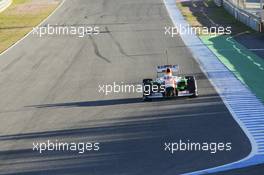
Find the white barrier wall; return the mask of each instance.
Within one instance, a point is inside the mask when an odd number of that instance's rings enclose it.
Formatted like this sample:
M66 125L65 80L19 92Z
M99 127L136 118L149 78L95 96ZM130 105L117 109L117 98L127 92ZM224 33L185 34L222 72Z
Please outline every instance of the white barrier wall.
M261 31L261 21L260 17L250 13L244 10L238 8L227 0L223 0L223 7L232 15L239 21L245 24L253 29L257 31Z

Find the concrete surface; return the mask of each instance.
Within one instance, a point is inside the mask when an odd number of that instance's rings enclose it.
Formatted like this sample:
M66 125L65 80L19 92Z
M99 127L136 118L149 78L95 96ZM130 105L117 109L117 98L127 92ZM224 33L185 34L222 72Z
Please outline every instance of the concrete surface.
M100 0L96 1L88 0L67 0L63 5L46 23L53 25L71 25L78 26L95 25L99 26L103 32L97 36L80 38L73 36L47 36L40 38L35 35L31 35L0 57L0 147L0 174L131 174L178 174L225 164L245 157L250 151L250 145L248 140L232 117L219 97L179 37L172 38L164 35L164 27L173 25L161 0ZM142 79L155 76L155 65L166 64L164 52L168 50L170 64L180 64L182 73L197 75L200 97L195 99L185 98L144 103L140 98L142 94L115 94L107 96L98 93L98 85L112 82L141 83ZM68 141L95 141L101 143L100 151L82 154L78 154L70 152L48 152L41 154L32 151L32 142L39 141L46 141L46 139ZM163 151L164 142L176 142L181 139L202 142L232 142L232 151L213 154L206 152L179 152L172 155Z

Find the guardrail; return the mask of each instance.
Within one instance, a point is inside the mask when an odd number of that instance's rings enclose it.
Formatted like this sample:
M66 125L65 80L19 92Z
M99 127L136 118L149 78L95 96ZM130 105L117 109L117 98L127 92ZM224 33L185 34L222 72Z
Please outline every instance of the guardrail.
M245 10L237 6L228 0L214 0L215 4L220 7L221 6L223 6L225 9L227 11L239 21L245 24L251 28L256 31L262 32L263 30L263 25L261 21L261 17L255 14Z
M4 11L10 4L11 6L12 1L13 0L0 0L0 12Z

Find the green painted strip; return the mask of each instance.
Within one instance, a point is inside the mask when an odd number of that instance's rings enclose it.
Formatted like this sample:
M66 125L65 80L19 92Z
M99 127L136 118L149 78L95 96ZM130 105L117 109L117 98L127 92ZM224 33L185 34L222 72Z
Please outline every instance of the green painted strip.
M199 36L202 41L218 58L230 71L234 73L237 78L249 87L252 92L264 102L264 58L262 58L250 51L242 45L237 42L230 36L225 35L215 36L203 35L205 36Z

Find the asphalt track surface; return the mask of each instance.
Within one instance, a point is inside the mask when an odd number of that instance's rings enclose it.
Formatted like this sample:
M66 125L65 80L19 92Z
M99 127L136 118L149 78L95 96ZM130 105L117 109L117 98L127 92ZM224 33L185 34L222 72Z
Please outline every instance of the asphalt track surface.
M99 26L102 32L96 36L80 38L73 36L46 36L41 38L32 34L0 57L0 174L90 174L95 175L104 174L149 174L153 175L168 174L178 174L213 167L238 160L248 155L251 149L249 141L232 117L212 86L201 71L188 50L179 37L172 38L164 35L164 27L173 25L161 0L67 0L63 5L46 23L52 25L69 25L80 26L95 25ZM113 94L106 96L98 92L98 85L115 82L134 83L141 83L143 78L155 77L155 65L166 64L164 52L167 48L169 55L169 63L180 65L182 74L193 74L197 77L200 97L196 98L183 98L172 100L163 100L146 103L141 101L141 94L133 93L127 93ZM213 154L206 152L177 152L172 155L164 151L164 142L177 142L181 139L196 142L232 142L232 151ZM100 150L96 152L83 153L51 151L40 154L32 149L32 143L38 141L47 141L47 139L72 142L100 142Z
M244 168L231 170L230 171L220 172L214 175L258 175L263 174L264 170L264 165L262 164L258 165L257 165Z

